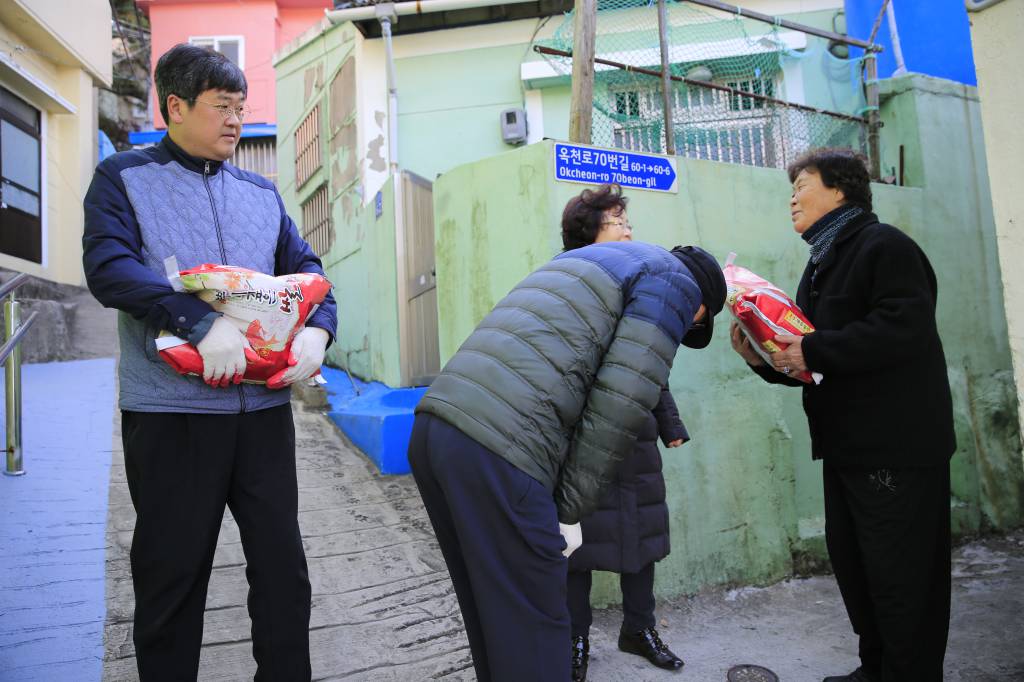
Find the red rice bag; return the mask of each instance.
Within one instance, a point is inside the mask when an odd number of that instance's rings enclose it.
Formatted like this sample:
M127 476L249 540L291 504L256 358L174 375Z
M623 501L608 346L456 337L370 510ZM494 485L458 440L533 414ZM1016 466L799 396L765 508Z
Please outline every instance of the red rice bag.
M814 327L792 299L776 286L747 269L737 266L733 262L736 254L730 254L723 269L727 285L727 295L726 304L754 349L771 367L770 354L783 350L786 346L775 341L775 336L783 334L801 336L814 332ZM808 371L793 372L787 375L804 383L820 383L822 375Z
M195 294L208 303L244 334L250 346L245 350L247 365L243 380L250 383L264 383L270 388L282 388L280 380L289 363L291 341L331 290L331 283L321 275L313 273L299 273L275 277L239 267L209 264L178 272L168 263L169 277L176 290ZM180 374L203 375L203 362L199 351L187 341L164 331L156 341L159 356Z

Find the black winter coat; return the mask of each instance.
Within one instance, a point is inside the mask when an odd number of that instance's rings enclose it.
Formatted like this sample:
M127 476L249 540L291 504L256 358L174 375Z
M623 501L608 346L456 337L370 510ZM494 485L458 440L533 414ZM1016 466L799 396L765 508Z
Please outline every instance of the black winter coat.
M669 390L663 388L660 400L641 429L633 452L618 464L614 477L605 490L595 512L581 521L583 544L569 558L569 571L601 570L622 573L635 573L670 553L669 521L661 454L657 444L659 436L664 444L680 439L687 441L689 437L679 417L676 404Z
M944 354L935 319L937 288L935 274L925 254L910 237L867 212L845 226L817 268L809 262L799 285L796 301L817 329L801 342L807 367L825 376L821 385L803 385L768 367L754 368L766 381L803 387L803 403L809 424L814 459L827 458L833 465L881 468L944 464L956 449L951 396Z

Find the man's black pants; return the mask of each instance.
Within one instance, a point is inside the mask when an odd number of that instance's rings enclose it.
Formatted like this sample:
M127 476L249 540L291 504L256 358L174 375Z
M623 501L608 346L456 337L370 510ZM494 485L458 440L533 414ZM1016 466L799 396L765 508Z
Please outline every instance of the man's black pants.
M134 643L141 682L197 680L208 582L225 505L229 507L240 531L249 585L248 609L252 624L253 653L258 667L255 681L299 681L311 678L308 637L311 591L297 517L297 492L294 430L290 405L235 415L122 412L122 429L127 479L137 516L131 551L131 563L135 597Z
M632 633L655 626L655 600L653 591L654 579L654 561L635 573L620 573L620 585L623 601L623 622L621 628L623 632ZM578 636L588 637L592 619L590 596L592 584L592 571L587 571L569 572L567 585L569 610L571 617L571 633L574 638Z
M531 477L442 420L422 412L415 419L409 450L411 468L449 571L462 613L478 682L565 682L571 675L569 618L566 603L567 560L561 554L566 545L560 533L552 494Z
M859 651L862 665L869 674L884 682L941 682L950 615L951 561L950 520L950 475L947 463L928 468L871 470L832 467L826 461L823 470L827 546L832 565L854 632L860 636Z

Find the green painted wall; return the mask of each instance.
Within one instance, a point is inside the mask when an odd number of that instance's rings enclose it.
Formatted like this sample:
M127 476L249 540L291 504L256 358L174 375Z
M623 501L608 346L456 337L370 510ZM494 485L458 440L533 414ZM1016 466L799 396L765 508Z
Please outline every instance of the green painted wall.
M518 69L527 45L510 45L396 59L395 64L399 93L399 153L402 167L430 180L455 166L499 154L514 149L502 141L499 124L501 110L523 106L523 92Z
M894 123L883 130L906 146L905 157L922 160L912 171L921 177L921 187L873 186L878 215L910 233L927 250L939 278L939 323L946 349L954 395L959 448L953 460L955 526L958 534L1022 523L1022 472L1015 400L988 197L975 101L944 90L944 84L917 77L893 83L884 114L906 121L904 129ZM724 317L708 350L680 349L669 384L694 440L679 450L664 451L674 552L657 567L657 592L664 596L689 593L711 584L769 582L824 559L820 464L810 461L809 437L797 390L769 386L752 374L729 348ZM559 251L558 222L563 204L585 186L553 181L552 142L545 142L452 170L435 183L441 354L444 363L479 320L518 280ZM677 196L630 190L630 218L636 238L670 247L679 243L699 243L723 260L733 250L739 262L793 292L807 258L806 246L792 231L788 214L789 184L783 171L679 158L680 190ZM603 575L595 590L595 601L618 601L616 581Z
M939 326L943 330L959 330L944 336L955 402L959 448L954 464L953 492L960 504L953 519L965 529L1018 525L1023 501L1020 458L1005 455L1019 449L1019 431L1015 392L1009 355L1009 345L979 109L976 88L918 75L882 81L882 167L897 165L899 146L903 144L907 184L919 186L923 197L923 219L909 231L933 259L940 282Z
M367 380L376 380L395 386L400 385L395 239L394 188L390 178L381 189L382 214L377 217L373 200L362 207L360 173L352 169L359 163L355 141L360 111L353 105L354 91L339 105L346 108L339 117L332 111L331 84L344 65L357 57L355 30L348 24L322 33L277 65L278 111L278 184L287 210L302 230L302 205L326 183L331 207L334 234L331 246L322 258L326 274L333 283L339 311L339 324L336 342L328 349L327 361ZM299 187L295 187L295 130L317 104L321 107L322 168Z
M355 59L357 84L348 96L384 108L384 83L373 80L383 73L380 51L372 50L351 24L332 26L294 50L276 64L278 128L278 182L289 213L302 229L302 206L321 185L328 185L335 233L333 245L323 258L328 275L335 284L341 313L338 339L328 352L328 361L367 379L399 384L394 244L393 188L384 186L384 215L375 218L372 201L363 209L362 184L374 184L364 176L370 140L386 128L386 123L356 108L341 122L333 120L330 85L346 60ZM423 54L423 35L395 38L396 53L411 52L416 56L395 59L399 100L399 159L401 167L433 181L440 174L451 174L463 184L501 195L501 206L480 207L486 214L512 216L546 230L549 207L525 206L524 192L534 192L535 178L517 177L513 186L481 186L478 179L458 168L481 159L499 163L503 155L519 155L523 151L501 142L498 112L525 104L520 69L522 61L537 58L526 42ZM321 106L322 169L298 188L294 182L295 130L317 103ZM531 247L518 226L502 237L481 232L479 250L499 249L515 255L508 263L542 263L558 245L556 233L547 250ZM544 136L565 140L568 133L569 87L559 86L541 89ZM490 269L491 290L473 292L466 316L512 285L501 266ZM825 102L825 85L805 74L805 92L815 105ZM833 12L810 12L787 17L817 25L829 26ZM430 36L442 45L454 35L471 36L473 28L454 33L439 31ZM819 68L818 55L799 60L808 74ZM442 326L442 349L453 329L459 328L458 312L453 327ZM361 131L364 148L358 150L354 130L362 125L373 129ZM527 172L543 174L550 172L545 159ZM481 213L460 216L469 225L480 224ZM747 28L754 34L766 31L763 25L751 24ZM438 254L438 273L446 271L442 253ZM564 192L549 200L563 203L569 195ZM464 274L452 272L453 282L463 281ZM359 173L349 173L350 164L359 165ZM438 233L452 227L436 223ZM406 39L420 46L405 47Z

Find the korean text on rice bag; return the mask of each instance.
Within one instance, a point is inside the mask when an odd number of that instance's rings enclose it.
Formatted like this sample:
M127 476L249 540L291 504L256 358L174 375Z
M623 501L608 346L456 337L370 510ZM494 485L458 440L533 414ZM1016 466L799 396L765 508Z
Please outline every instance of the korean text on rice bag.
M814 327L792 299L776 286L747 269L733 264L734 254L730 255L723 270L727 285L727 295L726 304L746 336L750 339L752 347L771 365L769 355L784 349L786 345L775 341L776 335L806 335L814 332ZM820 383L822 378L820 374L807 371L789 373L792 378L807 383Z
M250 348L245 348L247 364L243 380L250 383L264 383L271 388L281 388L280 377L289 366L289 353L291 341L331 290L331 283L320 274L307 273L273 276L234 266L204 264L198 267L178 272L170 272L169 276L175 289L197 295L239 329L249 342ZM180 374L203 375L203 360L197 349L185 340L164 331L155 341L161 357Z

